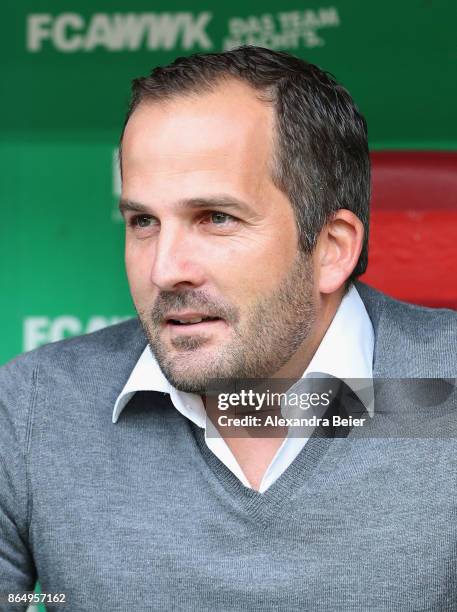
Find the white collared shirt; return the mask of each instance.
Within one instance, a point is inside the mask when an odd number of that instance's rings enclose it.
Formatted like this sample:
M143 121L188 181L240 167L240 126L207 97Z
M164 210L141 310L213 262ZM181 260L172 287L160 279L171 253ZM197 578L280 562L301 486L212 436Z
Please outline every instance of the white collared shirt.
M310 363L303 374L302 378L314 372L320 372L343 380L357 393L367 407L366 397L361 397L357 382L372 378L372 368L374 345L374 331L368 314L356 288L352 285L344 297L328 329ZM199 427L205 429L205 438L207 446L218 458L246 487L250 485L233 454L222 437L206 436L206 414L202 399L199 395L179 391L172 386L165 377L147 344L128 380L116 401L113 412L112 421L116 423L122 411L132 396L139 391L156 391L168 393L175 408L183 415ZM287 436L278 449L263 477L259 489L260 494L266 491L290 465L302 449L309 438L300 438Z

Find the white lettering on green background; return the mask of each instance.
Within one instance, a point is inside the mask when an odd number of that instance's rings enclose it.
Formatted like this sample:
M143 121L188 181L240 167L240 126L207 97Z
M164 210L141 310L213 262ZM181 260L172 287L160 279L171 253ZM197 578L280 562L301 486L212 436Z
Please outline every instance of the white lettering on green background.
M228 35L223 42L223 48L227 50L242 45L256 45L274 49L286 48L291 49L302 47L308 48L321 47L325 45L325 41L319 31L323 28L340 27L340 17L336 7L331 6L314 10L297 10L281 12L275 14L269 13L258 15L251 15L244 17L231 17L228 21Z
M42 51L45 45L50 45L62 53L91 52L99 48L111 51L136 51L143 47L149 50L169 50L177 48L189 50L195 47L207 50L214 47L206 29L213 15L209 12L194 14L189 12L163 13L95 13L87 20L78 13L67 12L54 16L50 14L31 14L27 16L27 27L26 38L28 51L36 53Z
M25 318L23 322L23 350L28 351L50 342L61 340L65 338L93 332L108 326L121 322L130 318L129 316L106 316L94 315L85 320L73 315L64 315L54 318L43 316L30 316Z

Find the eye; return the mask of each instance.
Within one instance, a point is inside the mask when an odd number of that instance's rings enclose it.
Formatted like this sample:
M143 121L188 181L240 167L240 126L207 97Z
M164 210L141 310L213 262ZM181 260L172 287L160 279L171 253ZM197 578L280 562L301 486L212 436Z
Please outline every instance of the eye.
M205 211L200 218L201 227L206 232L216 235L230 235L238 231L240 227L240 223L239 219L227 213L219 211Z
M129 224L132 228L137 229L142 229L152 227L150 226L155 225L154 218L148 215L133 215L129 220Z
M209 217L212 223L216 225L223 225L231 221L236 221L236 219L232 216L226 213L216 211L209 213Z

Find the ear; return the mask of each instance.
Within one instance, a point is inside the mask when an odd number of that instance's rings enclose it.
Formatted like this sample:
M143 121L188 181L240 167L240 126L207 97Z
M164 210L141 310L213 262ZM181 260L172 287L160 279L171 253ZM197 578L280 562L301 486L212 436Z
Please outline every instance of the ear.
M332 293L341 288L356 266L362 249L364 234L363 224L355 214L345 209L341 209L334 213L329 222L321 230L314 253L315 271L320 292L326 294Z

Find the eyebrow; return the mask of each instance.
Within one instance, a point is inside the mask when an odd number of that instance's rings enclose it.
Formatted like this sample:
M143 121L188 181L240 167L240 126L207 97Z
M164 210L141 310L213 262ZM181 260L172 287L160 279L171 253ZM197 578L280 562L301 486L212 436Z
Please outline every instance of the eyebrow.
M236 210L247 213L252 211L251 205L235 197L223 194L218 196L191 198L179 201L175 204L178 209L186 209L195 210L211 208L228 208L232 210ZM147 214L151 214L150 208L144 204L130 200L131 199L120 198L119 207L121 214L128 212L133 212Z

